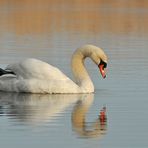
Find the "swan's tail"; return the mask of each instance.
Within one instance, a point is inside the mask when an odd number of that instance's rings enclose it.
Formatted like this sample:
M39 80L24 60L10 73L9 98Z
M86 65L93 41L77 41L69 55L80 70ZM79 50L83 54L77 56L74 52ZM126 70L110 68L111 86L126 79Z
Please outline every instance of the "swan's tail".
M15 73L11 71L7 71L0 68L0 76L8 74L12 74L15 75Z

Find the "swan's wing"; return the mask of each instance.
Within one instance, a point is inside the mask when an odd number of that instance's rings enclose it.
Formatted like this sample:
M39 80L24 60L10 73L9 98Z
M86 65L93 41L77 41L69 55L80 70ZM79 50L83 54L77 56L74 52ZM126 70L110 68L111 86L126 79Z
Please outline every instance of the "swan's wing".
M35 59L27 59L23 61L18 63L8 65L6 69L13 72L19 77L21 77L25 79L32 79L32 78L36 79L53 80L65 80L69 79L68 77L57 68L42 61Z

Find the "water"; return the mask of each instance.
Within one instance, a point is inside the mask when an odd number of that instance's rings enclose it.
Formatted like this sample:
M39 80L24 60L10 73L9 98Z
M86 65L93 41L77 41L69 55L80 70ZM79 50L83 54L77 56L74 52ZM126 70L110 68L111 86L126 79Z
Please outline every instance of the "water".
M109 57L108 72L106 80L102 79L96 66L89 60L86 61L87 68L94 83L95 87L95 94L86 95L50 95L30 94L0 93L0 147L38 147L51 147L53 148L62 147L66 148L71 147L78 147L82 148L92 147L111 148L122 147L130 148L135 147L146 148L148 145L147 136L148 138L148 130L147 126L148 122L148 98L147 100L148 92L148 30L147 28L148 2L136 0L104 1L79 1L39 0L19 1L13 0L10 2L3 0L0 3L0 66L4 68L8 64L28 57L32 57L40 59L58 67L63 71L71 78L73 78L70 67L70 60L72 52L81 45L90 43L102 47ZM107 109L107 122L101 123L98 114L104 105Z

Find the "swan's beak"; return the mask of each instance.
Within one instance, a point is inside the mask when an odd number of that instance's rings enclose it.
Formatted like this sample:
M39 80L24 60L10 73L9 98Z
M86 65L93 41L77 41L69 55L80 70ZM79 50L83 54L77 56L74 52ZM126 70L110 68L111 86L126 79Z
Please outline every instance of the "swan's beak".
M98 66L100 70L100 72L103 78L106 78L106 74L104 66L104 64L99 64Z

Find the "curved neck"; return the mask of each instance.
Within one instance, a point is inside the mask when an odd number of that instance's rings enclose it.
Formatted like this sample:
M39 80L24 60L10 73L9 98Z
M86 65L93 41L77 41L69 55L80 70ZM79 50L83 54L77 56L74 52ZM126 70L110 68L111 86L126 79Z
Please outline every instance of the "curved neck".
M89 53L90 52L84 52L78 49L79 50L76 50L72 57L72 69L74 76L76 80L76 84L85 92L87 93L94 92L94 86L86 70L84 63L85 58L90 56Z

